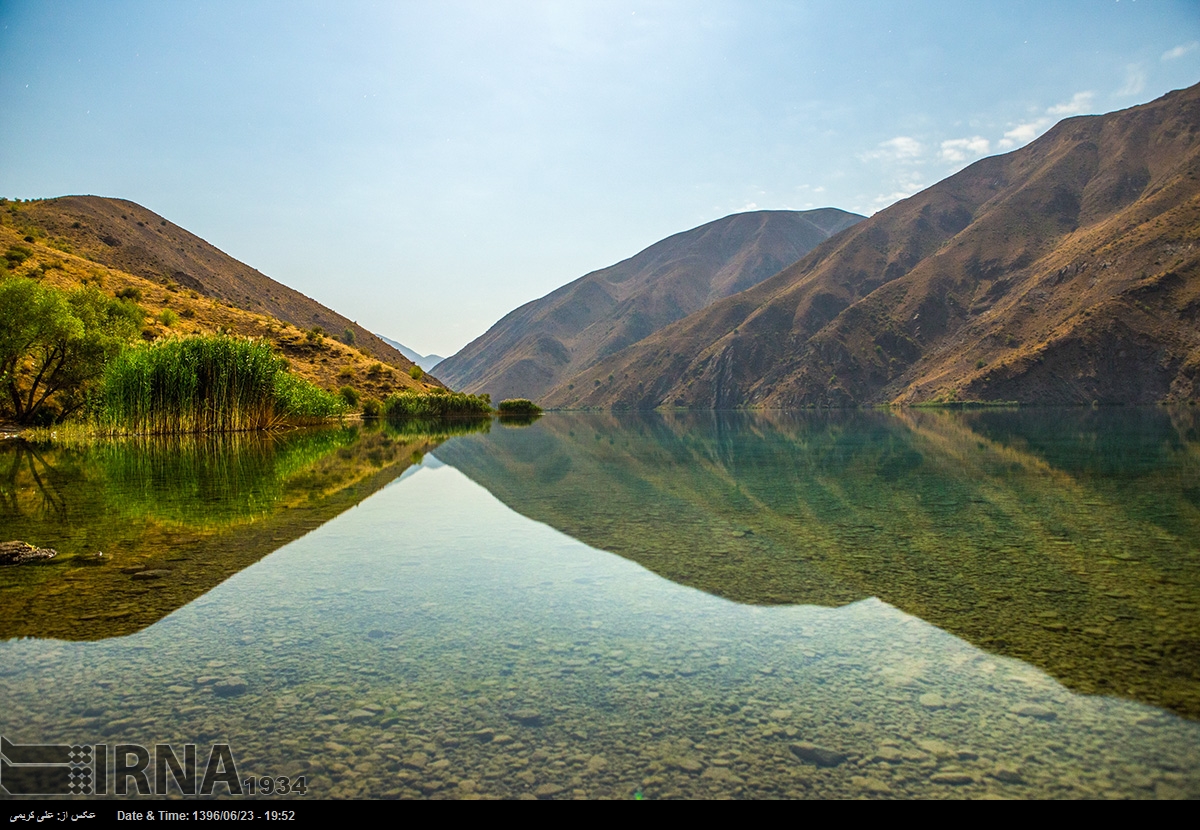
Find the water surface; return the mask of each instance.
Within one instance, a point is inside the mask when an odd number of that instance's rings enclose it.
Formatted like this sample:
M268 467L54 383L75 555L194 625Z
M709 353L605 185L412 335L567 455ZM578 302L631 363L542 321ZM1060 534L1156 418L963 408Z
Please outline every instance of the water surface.
M146 459L107 467L81 449L55 460L60 493L89 492L98 512L76 505L65 523L22 473L12 479L3 535L31 537L59 526L62 542L82 540L56 564L0 570L0 598L19 597L27 613L0 616L0 733L18 742L231 743L243 774L306 776L312 796L670 797L675 796L1166 797L1200 795L1200 726L1196 723L1198 443L1188 413L1136 412L841 413L823 416L551 414L532 425L448 438L345 431L312 439L293 465L261 447L255 464L227 454L221 469L256 469L255 485L215 486L171 501L169 484ZM97 586L153 613L125 629L74 636L52 617L50 597L78 615L102 602L69 598ZM138 567L164 564L184 531L222 542L189 549L221 576L202 580L177 562L158 579L134 579ZM102 566L79 562L124 525L131 544ZM318 505L308 525L283 519L310 499ZM234 562L242 538L264 539L251 556ZM245 692L218 697L218 682L244 682ZM144 503L129 495L156 481Z

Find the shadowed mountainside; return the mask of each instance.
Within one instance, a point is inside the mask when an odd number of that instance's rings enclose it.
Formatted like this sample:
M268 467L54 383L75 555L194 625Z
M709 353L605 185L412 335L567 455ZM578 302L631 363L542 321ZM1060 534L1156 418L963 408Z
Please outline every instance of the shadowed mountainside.
M661 330L544 395L545 405L561 407L780 407L969 400L1056 404L1140 403L1197 398L1200 374L1200 85L1118 113L1065 119L1036 141L1010 154L988 158L859 224L772 278Z
M436 449L438 459L460 470L513 509L598 548L621 555L675 582L744 603L839 606L871 595L986 649L1034 663L1079 692L1122 695L1200 718L1200 617L1194 600L1200 572L1194 549L1200 530L1200 445L1195 411L1147 407L1100 410L994 409L970 412L845 410L808 413L551 413L530 428L459 438Z
M625 261L582 277L509 313L480 337L438 365L438 376L454 387L473 393L490 393L494 401L512 397L537 398L603 358L720 299L756 284L792 263L831 236L863 219L858 215L828 208L803 212L765 211L736 214L666 238Z

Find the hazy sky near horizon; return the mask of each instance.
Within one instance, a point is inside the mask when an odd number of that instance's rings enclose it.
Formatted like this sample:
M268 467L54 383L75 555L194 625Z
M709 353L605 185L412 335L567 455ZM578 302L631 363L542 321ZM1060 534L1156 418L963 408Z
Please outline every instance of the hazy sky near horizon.
M0 0L0 195L25 199L82 193L128 198L150 208L260 271L423 353L452 354L510 310L586 273L628 257L663 237L738 211L831 206L871 214L986 156L1025 145L1063 117L1122 109L1200 81L1200 0L1037 0L1033 2L690 0L683 2L503 2L128 2Z

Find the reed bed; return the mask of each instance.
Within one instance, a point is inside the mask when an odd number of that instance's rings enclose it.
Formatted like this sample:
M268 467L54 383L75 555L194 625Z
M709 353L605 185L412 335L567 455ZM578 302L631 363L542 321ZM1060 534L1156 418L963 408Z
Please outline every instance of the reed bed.
M491 415L492 411L490 397L486 395L475 395L457 392L422 393L406 391L391 394L384 403L384 414L391 419L416 418L478 417Z
M101 429L114 432L156 434L250 431L326 419L342 414L346 407L339 397L287 373L285 363L273 353L270 343L221 335L157 341L125 351L108 366L96 415Z

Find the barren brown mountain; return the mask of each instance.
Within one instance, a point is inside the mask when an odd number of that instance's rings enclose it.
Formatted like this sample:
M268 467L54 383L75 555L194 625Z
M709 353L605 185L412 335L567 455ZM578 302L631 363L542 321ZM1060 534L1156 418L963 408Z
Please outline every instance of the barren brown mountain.
M769 280L677 322L562 384L543 398L548 405L563 407L774 407L971 400L1053 404L1134 403L1197 399L1200 363L1200 85L1121 112L1067 119L1025 148L982 161L859 224Z
M862 220L861 216L832 208L802 212L764 211L736 214L662 240L631 258L603 270L593 272L511 312L465 348L437 365L437 375L453 386L473 393L488 392L495 401L508 397L536 398L580 371L697 310L759 282L792 263L832 235Z
M391 365L407 367L410 363L398 351L368 330L305 295L278 282L230 256L200 238L136 203L119 199L91 196L66 196L21 204L22 220L39 228L59 247L115 269L156 282L168 281L250 312L267 315L305 330L319 327L339 340L346 329L354 331L354 344L361 350Z

